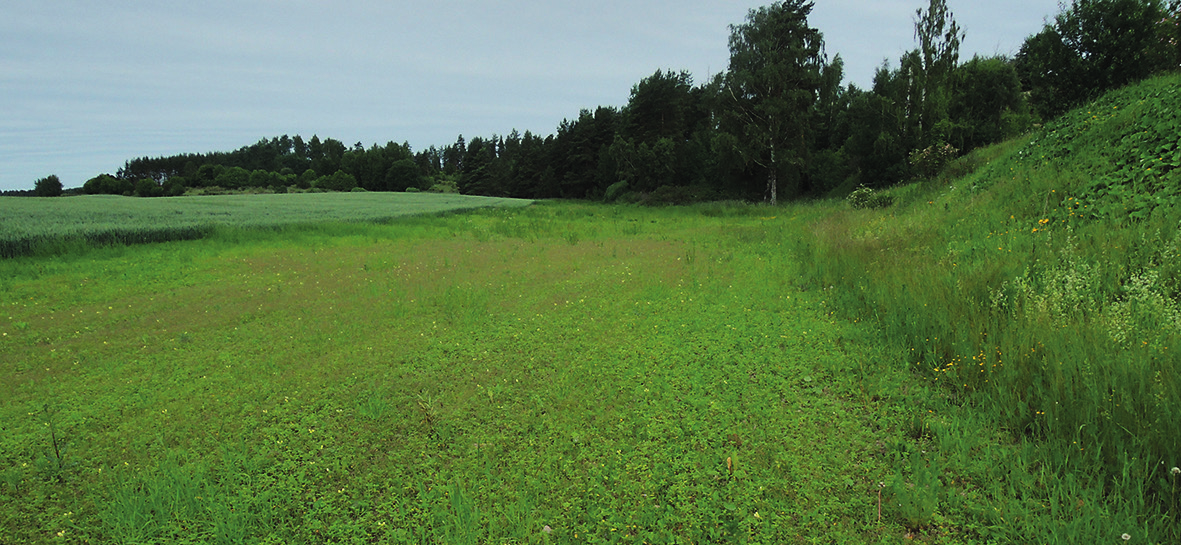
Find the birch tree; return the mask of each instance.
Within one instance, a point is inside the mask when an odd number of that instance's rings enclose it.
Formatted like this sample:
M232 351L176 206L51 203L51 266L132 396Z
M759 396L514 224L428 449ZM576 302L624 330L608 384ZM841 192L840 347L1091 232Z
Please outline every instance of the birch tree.
M930 0L928 10L916 10L915 36L920 48L910 58L914 104L911 113L918 131L918 139L928 145L946 138L946 134L938 134L937 125L948 118L948 110L950 98L950 78L958 65L960 45L965 36L947 6L945 0ZM903 59L903 69L907 68L907 60Z
M807 18L813 7L812 1L788 0L750 11L744 24L731 26L729 70L726 75L724 93L730 102L727 114L737 129L738 151L746 162L756 164L767 172L766 200L773 205L777 202L780 174L791 177L793 190L802 176L808 148L809 115L821 84L823 39L821 33L808 25Z

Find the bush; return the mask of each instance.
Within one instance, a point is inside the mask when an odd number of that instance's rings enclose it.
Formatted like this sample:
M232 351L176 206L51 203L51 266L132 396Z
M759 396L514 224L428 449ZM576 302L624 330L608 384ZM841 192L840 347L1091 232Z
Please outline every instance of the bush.
M162 184L162 195L171 197L184 195L186 190L185 179L179 176L175 176L170 178Z
M250 181L251 172L241 167L233 167L224 170L219 174L215 181L215 185L226 189L233 190L240 189L249 185Z
M134 194L138 197L158 197L163 195L163 189L159 183L152 179L148 178L144 178L135 182Z
M940 143L921 150L914 150L909 157L909 162L917 176L924 178L931 178L935 176L952 160L956 158L959 150L949 144Z
M608 203L614 202L622 195L627 192L628 186L629 184L625 181L620 181L611 185L605 190L604 201Z
M950 162L942 169L938 175L938 180L944 182L959 179L972 174L986 163L985 158L979 154L973 153L954 160Z
M311 188L314 181L319 177L315 170L309 168L299 175L296 179L296 186L300 189L306 190Z
M651 206L674 205L681 205L718 200L720 196L714 189L704 186L676 186L664 185L649 193L643 195L640 202L645 205Z
M356 178L354 176L343 171L338 171L330 176L321 176L314 184L315 188L331 191L341 191L343 192L350 191L358 186Z
M865 187L861 187L848 195L847 200L853 209L878 209L888 207L894 203L894 199L892 196L877 192L871 188Z
M87 194L103 194L120 195L129 194L134 190L134 186L130 180L121 179L113 177L107 174L102 174L87 181L83 187L83 192Z
M428 191L434 193L459 193L458 189L456 185L453 181L445 180L437 181L430 187Z

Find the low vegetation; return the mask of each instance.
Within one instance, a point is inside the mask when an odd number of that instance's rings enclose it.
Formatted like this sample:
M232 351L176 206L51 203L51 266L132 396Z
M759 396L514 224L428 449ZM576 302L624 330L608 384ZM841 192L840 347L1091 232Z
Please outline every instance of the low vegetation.
M402 216L464 210L488 206L525 206L532 201L523 200L426 193L384 193L370 194L348 193L308 193L304 194L224 195L146 200L105 195L81 196L53 200L0 197L0 258L34 254L53 254L77 247L112 244L128 244L202 238L220 228L275 228L335 221L383 221Z
M0 408L6 431L0 439L0 525L12 543L282 542L295 543L800 542L812 538L865 544L908 532L897 495L907 490L894 462L913 444L907 430L932 396L902 372L876 372L879 362L900 356L874 344L872 329L832 317L830 292L801 286L795 260L783 251L791 222L780 210L743 204L667 209L557 204L369 224L333 224L293 231L244 231L234 236L3 261Z
M949 414L931 413L921 423L924 439L941 446L938 462L931 463L930 502L916 524L928 525L963 516L998 523L1034 541L1069 543L1115 541L1124 533L1141 543L1174 543L1181 539L1181 437L1176 433L1181 416L1179 284L1181 155L1176 139L1181 107L1181 77L1172 74L1114 92L1066 115L1029 137L978 151L947 166L951 175L886 192L898 202L885 210L858 210L829 203L805 207L810 235L799 239L812 285L831 287L831 298L845 317L872 320L910 356L889 362L940 384L953 403ZM1004 430L1012 444L1005 449L988 451L961 440L963 421ZM981 501L960 511L963 494ZM961 469L971 459L976 471Z

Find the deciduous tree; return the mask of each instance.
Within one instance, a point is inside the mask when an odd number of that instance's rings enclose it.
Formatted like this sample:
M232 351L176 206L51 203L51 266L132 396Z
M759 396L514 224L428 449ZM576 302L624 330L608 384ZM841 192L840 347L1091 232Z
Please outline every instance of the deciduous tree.
M50 175L40 179L35 182L34 191L34 196L43 197L54 197L61 196L63 192L63 185L57 175Z
M1076 0L1055 17L1054 23L1026 40L1016 58L1018 71L1036 109L1044 117L1057 116L1068 109L1105 91L1123 86L1164 70L1177 68L1177 2L1166 7L1160 0Z
M959 49L964 35L947 6L945 0L930 0L928 10L916 10L915 35L919 47L911 65L913 103L909 112L917 129L916 140L924 147L946 139L945 131L938 127L947 120L950 97L950 80L953 72L958 65Z
M787 0L750 11L745 23L731 27L729 69L726 75L725 90L730 99L727 112L734 130L740 154L747 163L755 163L765 170L767 176L765 198L769 203L776 204L781 175L787 177L794 193L802 176L808 150L808 114L816 100L821 81L823 39L820 31L809 26L807 20L814 3L801 0Z

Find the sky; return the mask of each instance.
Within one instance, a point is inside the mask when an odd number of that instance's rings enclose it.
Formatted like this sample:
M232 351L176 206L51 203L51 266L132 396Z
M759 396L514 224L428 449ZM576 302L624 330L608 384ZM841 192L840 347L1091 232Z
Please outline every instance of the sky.
M419 1L207 0L203 1L17 0L0 7L0 190L31 189L37 179L55 173L69 189L100 173L114 173L130 158L232 150L281 134L336 138L349 146L408 142L414 151L453 143L458 138L530 131L545 137L565 118L576 118L581 109L626 105L632 85L660 70L688 70L699 84L727 68L729 26L742 23L750 9L771 3L745 0L613 0L571 1L445 0ZM929 0L815 0L809 23L824 34L827 54L844 58L846 82L866 88L883 60L895 66L903 52L914 48L914 16ZM979 55L1011 55L1059 11L1058 0L948 0L948 5L966 34L960 60Z

